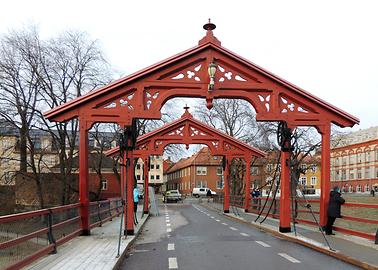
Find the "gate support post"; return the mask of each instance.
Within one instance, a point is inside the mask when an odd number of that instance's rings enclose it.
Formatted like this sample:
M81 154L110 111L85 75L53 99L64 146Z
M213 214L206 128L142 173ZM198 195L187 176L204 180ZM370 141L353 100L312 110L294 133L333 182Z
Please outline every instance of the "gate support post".
M79 121L79 130L80 134L79 138L80 142L79 149L79 190L80 212L82 235L90 235L90 226L89 205L89 201L88 178L88 122L80 116Z
M128 155L128 163L127 178L126 189L127 195L126 193L127 205L127 235L134 235L134 202L133 198L134 180L134 171L133 152L129 150Z
M320 127L320 132L322 136L322 143L321 150L322 148L321 157L321 183L320 206L320 225L324 227L327 222L327 210L329 201L330 189L331 191L330 182L330 136L331 130L329 122L328 124Z
M230 198L229 181L229 161L227 157L228 156L223 156L224 168L224 213L229 213Z
M127 223L127 206L129 202L127 199L127 193L126 195L127 190L126 185L127 184L126 181L127 177L126 176L128 169L128 162L126 152L123 152L123 156L121 158L122 165L121 166L121 190L122 194L121 195L123 203L123 208L124 214L123 219L124 217L124 231L123 233L126 237L127 233L127 227L126 229Z
M144 206L143 208L144 214L148 214L149 212L148 206L149 194L148 185L149 181L148 177L149 167L150 166L148 160L149 162L149 157L145 157L144 160L143 171L144 169Z
M291 232L290 220L291 216L290 207L290 157L291 153L289 149L288 151L281 151L281 183L280 206L280 222L279 231L284 233ZM275 179L272 180L275 181Z
M245 207L244 205L245 212L249 212L248 211L250 204L250 199L251 201L250 194L250 170L251 162L250 158L245 158L246 168L246 179L245 196Z

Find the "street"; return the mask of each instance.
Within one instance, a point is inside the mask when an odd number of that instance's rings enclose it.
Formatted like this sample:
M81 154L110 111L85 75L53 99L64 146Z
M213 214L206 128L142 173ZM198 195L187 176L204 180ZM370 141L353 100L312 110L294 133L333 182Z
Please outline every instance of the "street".
M135 270L140 269L146 270L175 269L215 269L219 270L242 269L304 269L308 270L331 269L360 269L358 268L299 245L279 239L245 224L241 224L205 208L199 204L184 203L159 205L160 216L151 216L131 249L122 263L121 269Z

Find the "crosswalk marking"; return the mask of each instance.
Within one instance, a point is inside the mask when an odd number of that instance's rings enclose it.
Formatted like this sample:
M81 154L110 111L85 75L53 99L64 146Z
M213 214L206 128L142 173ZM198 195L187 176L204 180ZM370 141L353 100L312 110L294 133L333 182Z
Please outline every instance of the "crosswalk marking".
M173 257L169 257L171 258L168 258L169 269L178 269L178 267L177 258Z
M169 243L167 247L167 250L170 251L175 250L175 244L173 243Z
M256 243L264 247L272 247L270 245L262 241L255 241Z
M278 253L278 255L288 260L293 263L301 263L300 261L296 259L285 253Z

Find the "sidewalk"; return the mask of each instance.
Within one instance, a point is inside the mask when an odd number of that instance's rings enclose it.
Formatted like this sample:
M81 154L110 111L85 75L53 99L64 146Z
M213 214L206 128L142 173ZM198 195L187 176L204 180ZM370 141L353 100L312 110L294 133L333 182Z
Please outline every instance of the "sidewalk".
M126 237L122 236L121 240L120 257L116 258L118 247L118 241L120 226L120 217L118 217L100 227L92 228L90 236L80 236L71 240L58 248L57 254L49 255L24 268L25 269L38 270L71 270L75 269L86 270L99 270L116 269L128 247L132 244L148 217L148 215L144 215L142 219L140 217L143 210L143 205L138 205L138 218L139 224L134 228L135 232L135 235Z
M309 226L296 224L297 236L293 233L280 233L278 230L279 224L279 220L271 218L267 218L264 223L260 224L260 222L264 216L263 216L256 222L254 222L257 216L256 214L249 213L245 213L244 209L238 208L240 216L235 215L230 207L230 213L225 215L229 217L249 224L260 229L273 234L284 239L298 243L322 252L339 259L366 269L378 269L378 246L373 242L363 238L348 235L344 235L338 232L333 236L326 236L330 245L336 252L329 249L321 233L318 228ZM213 209L219 211L223 212L223 204L204 202L202 205Z

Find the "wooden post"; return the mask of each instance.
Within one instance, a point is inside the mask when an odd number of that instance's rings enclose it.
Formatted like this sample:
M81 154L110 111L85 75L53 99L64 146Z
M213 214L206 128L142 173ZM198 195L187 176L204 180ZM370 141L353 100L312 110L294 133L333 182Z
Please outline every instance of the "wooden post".
M144 174L144 214L148 214L149 212L148 206L149 194L148 185L149 181L148 177L149 167L149 157L146 157L144 160L143 170Z
M331 131L330 124L326 124L320 128L320 132L322 136L321 169L321 183L320 206L320 225L324 227L327 222L327 210L328 206L331 187L330 184L330 133Z
M225 159L224 177L224 213L229 213L230 197L229 180L229 166L228 161L229 163L227 156L222 157Z
M249 212L248 211L250 204L251 197L250 194L250 170L251 162L250 158L246 158L245 160L246 166L246 179L245 196L245 207L244 205L245 212Z
M79 192L80 212L82 235L90 235L89 197L88 184L88 127L88 123L82 118L79 119L80 128L79 133L80 131L80 138L79 136L80 141L79 150Z
M280 206L280 222L279 231L284 233L291 232L290 219L291 219L290 204L290 151L281 151L281 183ZM275 179L272 180L275 181Z

